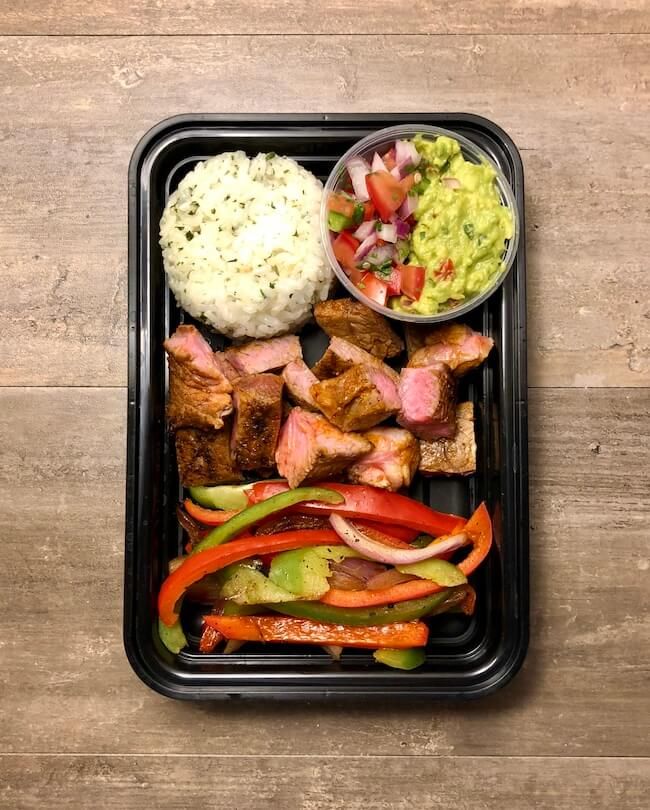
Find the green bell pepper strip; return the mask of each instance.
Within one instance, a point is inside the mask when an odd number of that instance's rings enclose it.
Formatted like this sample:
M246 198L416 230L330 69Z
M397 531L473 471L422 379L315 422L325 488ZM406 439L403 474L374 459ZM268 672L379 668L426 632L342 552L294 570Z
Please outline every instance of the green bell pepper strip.
M280 493L245 509L223 524L214 528L202 541L195 546L191 553L193 555L205 551L228 541L253 525L276 513L302 502L313 501L337 504L344 502L345 497L336 491L319 487L303 487Z
M190 498L204 508L238 511L244 509L248 506L248 498L245 490L242 486L236 485L221 485L213 487L199 486L193 487L189 487Z
M425 662L426 656L423 648L397 649L385 648L377 650L373 653L373 658L378 662L386 665L390 667L402 670L412 670L420 666Z
M449 611L461 603L466 598L468 585L440 591L428 597L403 602L390 606L363 608L341 608L317 602L300 601L265 605L268 609L291 616L336 624L354 626L370 626L417 620L426 616Z
M188 643L179 620L172 626L167 625L159 618L158 623L159 638L164 645L171 653L178 654Z

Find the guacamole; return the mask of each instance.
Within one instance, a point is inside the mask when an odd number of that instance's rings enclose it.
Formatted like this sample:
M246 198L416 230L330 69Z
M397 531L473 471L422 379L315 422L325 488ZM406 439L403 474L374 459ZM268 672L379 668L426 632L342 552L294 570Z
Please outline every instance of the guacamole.
M411 301L403 296L390 301L394 308L412 313L433 314L443 311L481 293L503 269L502 257L506 240L513 236L513 217L509 209L503 205L495 181L495 170L488 164L474 164L466 161L456 140L443 135L432 141L417 135L412 141L422 158L419 169L423 177L417 189L420 195L415 215L416 223L413 229L408 264L425 267L424 287L418 300Z

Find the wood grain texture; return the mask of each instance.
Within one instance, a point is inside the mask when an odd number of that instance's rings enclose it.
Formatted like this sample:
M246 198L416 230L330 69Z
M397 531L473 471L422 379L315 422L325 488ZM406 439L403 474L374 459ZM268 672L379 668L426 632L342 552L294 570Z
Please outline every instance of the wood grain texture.
M531 395L531 493L532 641L525 668L505 691L475 704L435 704L406 701L387 719L385 702L269 702L243 701L192 705L166 700L146 689L129 669L120 640L126 394L121 389L0 389L0 487L5 497L0 519L5 575L0 581L0 752L131 754L145 753L348 756L358 755L643 756L650 755L648 668L650 587L650 487L647 476L629 474L646 468L650 401L646 390L536 390ZM65 770L52 779L66 781Z
M159 756L106 757L86 756L0 757L0 800L13 810L41 808L46 796L48 808L151 808L166 810L194 807L233 807L239 810L265 810L271 805L292 810L323 810L338 806L347 810L405 810L412 807L473 809L509 806L522 810L611 810L645 810L650 783L650 769L646 759L542 759L479 757L451 757L419 758L416 762L402 757L229 757L209 756L196 759Z
M461 107L497 120L523 149L527 188L530 383L545 386L650 386L650 305L647 294L648 258L644 222L650 209L650 132L649 36L580 37L562 36L522 36L368 37L362 49L352 37L257 37L5 38L0 41L0 86L4 87L0 161L0 193L13 201L0 222L2 279L10 294L0 299L0 385L123 385L126 378L126 173L130 153L141 134L162 117L186 111L303 111L452 110Z
M577 3L560 0L468 0L452 4L435 0L416 0L402 4L389 0L376 0L371 4L360 4L351 0L326 0L316 3L311 0L142 0L136 4L128 0L105 0L93 4L92 11L83 0L24 0L4 8L0 26L0 34L110 35L121 34L139 35L143 33L172 35L237 34L374 34L575 33L603 33L646 32L650 30L650 7L646 0L588 0Z

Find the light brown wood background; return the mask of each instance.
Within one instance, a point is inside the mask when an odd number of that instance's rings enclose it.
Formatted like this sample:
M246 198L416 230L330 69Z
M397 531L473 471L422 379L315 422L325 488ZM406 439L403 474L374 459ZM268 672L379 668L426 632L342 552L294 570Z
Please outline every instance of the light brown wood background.
M650 259L650 4L645 0L465 0L457 3L338 0L143 0L26 0L0 3L0 560L0 808L233 808L237 810L349 808L648 808L650 788ZM522 672L506 690L482 702L467 704L261 703L179 704L146 690L129 669L120 643L126 404L126 170L132 147L149 126L172 113L232 111L474 111L500 122L521 148L526 169L528 226L532 624L530 654Z

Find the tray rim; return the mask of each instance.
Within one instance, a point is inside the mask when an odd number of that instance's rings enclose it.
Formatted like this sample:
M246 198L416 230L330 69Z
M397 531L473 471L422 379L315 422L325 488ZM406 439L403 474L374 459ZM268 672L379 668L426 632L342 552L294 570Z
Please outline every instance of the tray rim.
M128 173L128 379L123 641L126 655L135 673L149 687L166 697L189 700L215 699L221 697L262 697L275 699L363 696L368 698L385 696L406 697L416 695L433 699L474 699L490 695L510 682L520 669L527 654L529 638L529 520L527 402L525 219L524 214L524 174L520 153L510 136L490 119L473 113L453 112L420 113L404 112L380 113L186 113L168 117L150 127L138 141L130 159ZM521 213L522 235L516 261L518 292L516 300L518 360L513 371L514 432L520 440L514 448L515 482L519 484L517 548L519 560L517 565L518 591L515 615L510 618L516 631L507 637L508 644L500 647L501 655L485 663L482 680L470 687L420 686L402 675L404 687L339 682L326 684L329 675L314 676L306 682L301 674L283 675L285 682L279 687L271 677L267 683L241 685L224 683L204 685L166 677L153 670L139 646L136 633L137 605L142 596L135 587L135 471L137 467L136 433L138 374L140 366L137 342L139 338L137 293L140 272L138 230L139 210L138 185L143 159L170 134L217 125L239 127L249 124L262 129L265 123L276 129L279 125L309 129L320 126L387 126L393 123L439 123L444 121L451 126L477 127L498 141L512 162L520 192L515 194ZM302 683L287 684L292 677L298 678Z

